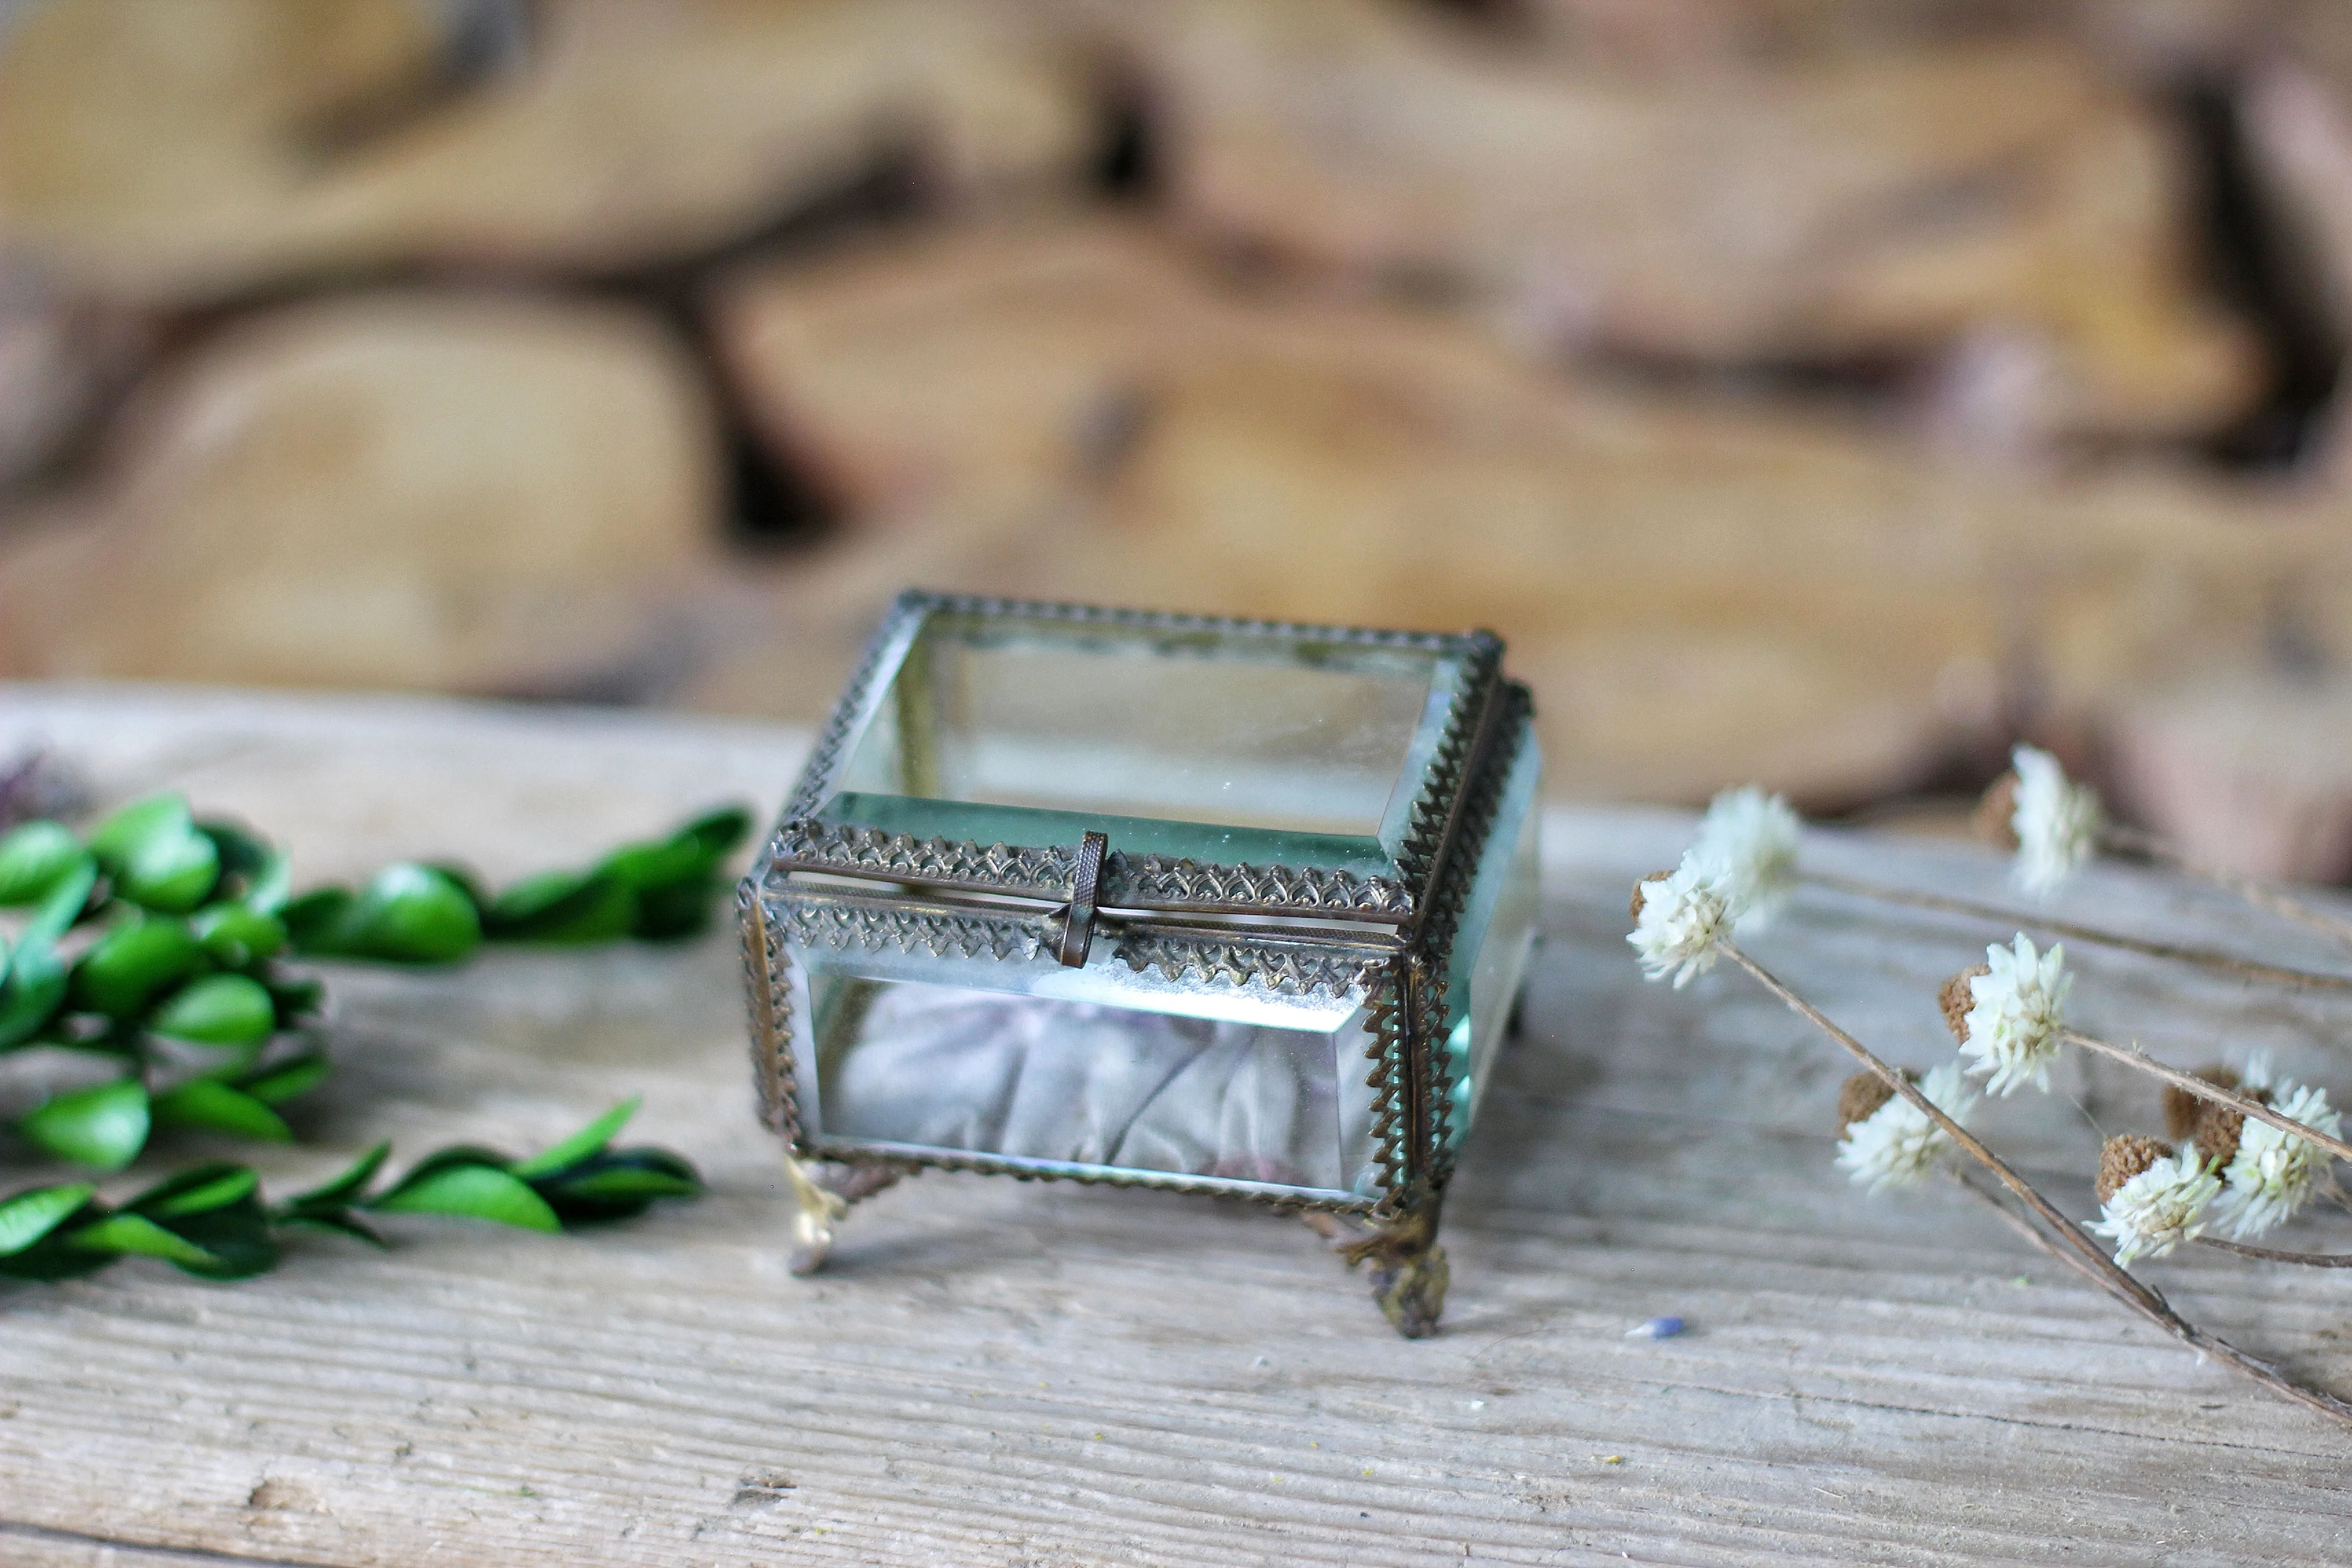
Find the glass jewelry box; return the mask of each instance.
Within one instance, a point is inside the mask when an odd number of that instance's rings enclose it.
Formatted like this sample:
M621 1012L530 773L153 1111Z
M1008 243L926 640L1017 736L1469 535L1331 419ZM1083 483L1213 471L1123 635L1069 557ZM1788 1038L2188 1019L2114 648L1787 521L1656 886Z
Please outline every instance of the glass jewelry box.
M818 1266L846 1203L916 1169L940 1167L1236 1196L1303 1211L1353 1261L1372 1263L1375 1298L1404 1333L1433 1329L1447 1282L1438 1207L1510 1021L1538 925L1538 756L1527 688L1503 677L1498 638L1266 623L908 593L888 614L830 718L740 899L759 1099L802 1204L796 1269Z

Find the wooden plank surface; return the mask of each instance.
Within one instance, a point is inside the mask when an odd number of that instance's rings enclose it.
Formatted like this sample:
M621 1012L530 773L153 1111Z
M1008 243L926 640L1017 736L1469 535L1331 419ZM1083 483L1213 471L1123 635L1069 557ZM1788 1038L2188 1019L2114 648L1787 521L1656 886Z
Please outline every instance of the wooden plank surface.
M74 1285L0 1291L0 1562L28 1564L864 1563L2231 1563L2352 1557L2347 1435L2195 1358L2064 1274L1954 1191L1866 1200L1832 1168L1831 1105L1845 1063L1776 1004L1729 973L1676 992L1642 984L1622 937L1630 880L1675 858L1687 821L1670 814L1557 809L1547 818L1547 931L1521 1039L1507 1055L1447 1209L1454 1288L1441 1337L1405 1343L1296 1221L1209 1201L929 1173L861 1206L824 1276L787 1276L782 1176L751 1114L734 956L723 937L687 951L497 955L446 974L331 971L338 1075L300 1119L307 1143L258 1160L274 1182L310 1177L384 1135L407 1156L459 1138L521 1148L643 1090L637 1133L691 1153L714 1192L605 1231L554 1237L414 1222L389 1254L305 1241L273 1277L219 1288L139 1261ZM37 738L79 762L110 796L170 784L289 841L307 877L348 876L397 854L460 854L497 877L569 860L719 798L782 799L802 736L695 719L114 689L0 687L0 758ZM1891 1058L1923 1068L1946 1057L1933 987L1999 931L1811 894L1753 949ZM2266 1044L2289 1069L2344 1085L2346 1003L2224 985L2145 961L2082 954L2076 1015L2188 1062ZM2341 1392L2352 1391L2351 1281L2197 1253L2146 1270L2192 1318ZM2155 1097L2116 1068L2068 1066L2057 1095L2001 1101L1982 1124L2073 1212L2086 1213L2094 1138L2071 1100L2111 1130L2155 1122ZM2247 942L2255 932L2228 904L2156 876L2100 870L2061 906L2153 931ZM2001 897L2000 865L1968 848L1818 833L1810 863ZM1660 1342L1624 1331L1669 1311L1691 1327ZM2316 1220L2312 1245L2352 1243L2352 1222ZM2278 935L2273 951L2324 963L2313 940Z

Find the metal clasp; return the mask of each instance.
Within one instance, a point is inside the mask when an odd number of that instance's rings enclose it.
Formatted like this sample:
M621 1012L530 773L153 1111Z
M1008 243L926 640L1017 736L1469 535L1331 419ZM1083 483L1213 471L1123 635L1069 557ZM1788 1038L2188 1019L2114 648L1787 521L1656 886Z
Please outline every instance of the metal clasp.
M1069 903L1065 910L1062 938L1057 956L1061 965L1081 968L1087 959L1097 911L1100 885L1108 853L1108 835L1098 831L1085 832L1078 849Z

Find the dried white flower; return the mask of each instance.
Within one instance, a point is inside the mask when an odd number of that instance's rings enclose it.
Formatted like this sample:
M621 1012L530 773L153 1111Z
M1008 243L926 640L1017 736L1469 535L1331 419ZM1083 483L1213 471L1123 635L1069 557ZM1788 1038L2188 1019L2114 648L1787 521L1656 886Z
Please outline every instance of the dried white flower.
M1675 872L1639 884L1641 904L1634 929L1627 940L1635 947L1647 979L1656 980L1674 973L1675 989L1712 967L1734 921L1729 900L1716 868L1687 853Z
M1719 793L1708 805L1689 854L1715 870L1732 909L1735 923L1744 930L1759 929L1775 916L1795 889L1801 821L1785 798L1749 785Z
M1928 1172L1940 1156L1955 1146L1949 1135L1906 1099L1895 1094L1867 1116L1850 1124L1839 1144L1835 1161L1856 1183L1866 1183L1872 1192L1913 1182ZM1966 1125L1979 1098L1956 1060L1933 1069L1920 1087L1927 1100L1957 1122Z
M2287 1220L2307 1198L2314 1184L2333 1156L2317 1143L2250 1116L2244 1120L2235 1155L2221 1174L2224 1189L2214 1217L2238 1241L2258 1237ZM2272 1105L2284 1115L2330 1137L2341 1137L2341 1115L2330 1107L2325 1089L2281 1079L2272 1089Z
M2028 1080L2047 1091L2049 1065L2061 1054L2058 1036L2072 977L2063 972L2063 944L2053 944L2046 954L2038 954L2029 937L2019 932L2011 949L1995 943L1987 948L1988 973L1976 975L1969 980L1970 1006L1965 1016L1964 1053L1973 1059L1969 1071L1988 1078L1986 1091L2005 1096Z
M2095 1233L2118 1243L2114 1261L2124 1266L2143 1256L2160 1258L2202 1234L2209 1222L2207 1211L2222 1186L2193 1145L2168 1157L2158 1158L2121 1184L2103 1205L2101 1219L2089 1227Z
M2095 855L2104 817L2096 794L2087 786L2070 782L2056 758L2048 752L2021 743L2012 751L2012 764L2018 780L2011 826L2018 843L2014 875L2024 890L2038 895L2047 894Z

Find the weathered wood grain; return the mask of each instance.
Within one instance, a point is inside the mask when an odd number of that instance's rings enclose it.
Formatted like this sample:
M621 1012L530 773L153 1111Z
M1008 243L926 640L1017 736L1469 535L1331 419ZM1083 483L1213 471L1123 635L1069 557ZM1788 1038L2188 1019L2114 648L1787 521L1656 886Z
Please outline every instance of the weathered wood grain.
M269 1173L297 1180L385 1135L408 1154L459 1136L520 1147L635 1089L647 1097L636 1132L690 1152L715 1185L708 1200L593 1234L550 1238L418 1222L388 1255L305 1243L276 1276L225 1289L134 1263L79 1285L0 1293L0 1561L53 1565L874 1563L2200 1563L2342 1561L2352 1544L2344 1434L2189 1355L2030 1251L1958 1193L1865 1200L1831 1168L1830 1110L1844 1063L1769 998L1726 973L1679 993L1642 984L1622 942L1626 884L1675 855L1686 823L1667 814L1559 810L1548 818L1549 937L1527 1013L1448 1205L1454 1292L1440 1338L1401 1342L1302 1226L1244 1209L1145 1194L925 1175L859 1209L826 1275L785 1275L782 1180L750 1114L732 956L721 940L684 952L499 956L445 975L336 970L338 1077ZM322 878L403 851L456 850L499 876L575 856L719 795L782 796L798 737L707 721L119 690L0 687L0 755L38 732L121 793L165 783L271 826ZM1751 949L1894 1059L1926 1067L1945 1054L1932 988L1996 931L1811 894ZM2077 1016L2184 1061L2267 1044L2291 1069L2341 1083L2343 1003L2245 991L2134 960L2082 954ZM2343 1280L2196 1255L2147 1269L2190 1316L2340 1391L2352 1388ZM1990 1108L1982 1125L2068 1208L2086 1212L2093 1138L2066 1100L2026 1095ZM2170 933L2249 942L2248 922L2206 894L2149 875L2097 872L2063 907ZM1999 896L2000 868L1969 850L1822 833L1806 849L1821 867ZM2156 1122L2156 1096L2115 1068L2068 1069L2060 1086L2111 1130ZM1661 1311L1691 1324L1664 1342L1623 1333ZM2283 954L2325 962L2315 941L2281 934Z

